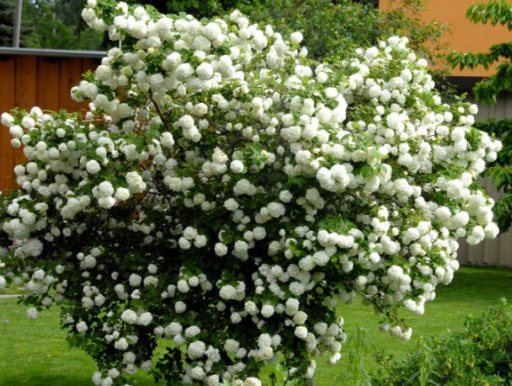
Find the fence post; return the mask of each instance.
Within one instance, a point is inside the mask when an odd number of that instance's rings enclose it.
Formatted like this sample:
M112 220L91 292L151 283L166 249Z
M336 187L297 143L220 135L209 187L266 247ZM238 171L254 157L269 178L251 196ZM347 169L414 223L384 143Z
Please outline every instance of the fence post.
M19 48L20 42L21 25L22 7L23 0L17 0L16 2L15 15L14 26L12 43L12 47L17 48Z

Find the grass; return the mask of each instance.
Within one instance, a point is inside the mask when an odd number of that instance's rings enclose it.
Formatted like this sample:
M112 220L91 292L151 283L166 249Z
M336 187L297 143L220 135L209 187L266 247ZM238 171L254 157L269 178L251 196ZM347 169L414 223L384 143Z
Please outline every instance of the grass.
M420 336L429 336L441 334L450 329L460 328L466 315L480 313L492 305L496 305L501 296L512 300L512 270L501 268L463 267L456 274L453 283L447 287L440 287L435 301L427 304L425 316L417 316L404 312L404 316L414 329L414 337L407 343L378 331L379 319L371 310L359 304L343 305L339 311L346 321L345 330L352 337L356 336L359 327L359 339L352 338L352 342L344 348L342 361L336 366L325 365L325 360L319 359L315 378L317 386L353 386L353 376L359 369L350 369L349 355L361 355L363 350L354 351L356 343L363 344L369 347L365 355L352 364L363 364L366 370L370 371L376 366L372 356L376 349L398 356L403 355L405 351L414 348ZM65 333L58 328L58 309L40 313L39 320L31 320L25 317L26 308L17 304L17 299L9 298L0 300L0 386L70 386L91 386L91 374L96 370L93 361L82 352L68 347L65 341ZM141 372L131 381L134 386L155 386L154 382ZM361 336L361 331L366 331L366 336Z

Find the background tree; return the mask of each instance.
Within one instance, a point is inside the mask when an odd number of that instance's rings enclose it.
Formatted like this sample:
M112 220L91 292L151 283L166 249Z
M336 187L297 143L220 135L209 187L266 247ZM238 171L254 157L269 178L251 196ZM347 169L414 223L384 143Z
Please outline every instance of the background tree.
M446 26L434 22L428 23L423 22L420 17L425 8L425 0L394 0L389 4L398 6L390 8L384 12L378 9L377 0L274 0L209 0L205 1L189 0L168 1L160 0L148 0L143 2L154 7L162 13L188 13L199 19L227 13L234 9L239 9L250 17L253 22L271 23L286 36L297 30L301 31L309 48L309 58L321 61L331 57L343 60L354 47L375 45L380 39L395 35L407 36L411 42L411 47L433 62L439 62L442 46L438 40L446 31ZM26 45L35 48L85 49L105 49L108 45L107 37L86 29L80 15L80 10L85 4L85 0L26 0L24 4L23 17L23 26L34 26L34 31L30 35ZM0 0L0 2L10 2L10 6L1 9L14 9L14 0ZM137 0L127 0L128 4L136 4Z
M82 27L81 10L84 4L84 0L32 0L24 2L23 15L23 25L28 25L33 26L33 30L26 40L27 47L36 48L70 49L75 50L96 50L102 48L103 34Z
M11 47L14 28L15 8L16 0L0 0L0 47ZM22 23L21 27L20 40L20 47L26 47L26 39L32 32L32 23Z
M8 47L12 45L12 38L14 26L14 22L15 4L14 0L0 0L0 46Z
M496 104L499 93L512 92L512 40L498 44L492 45L487 53L459 53L454 51L447 56L448 63L454 67L475 69L477 67L482 66L487 69L496 64L496 73L480 81L473 89L474 94L477 101L486 104ZM501 120L490 119L485 122L477 122L477 127L500 138L503 144L503 149L492 166L488 170L488 175L494 183L497 189L503 189L504 197L497 202L495 209L498 219L498 223L502 232L508 230L512 223L512 166L510 162L512 155L512 138L510 134L512 127L512 118L508 118ZM507 26L508 30L512 31L512 10L509 3L503 0L494 0L487 3L481 3L473 4L466 12L467 18L474 23L489 24L493 26L500 25Z
M432 62L440 64L443 56L440 52L446 47L440 42L440 38L447 30L447 26L433 21L426 24L421 18L421 14L426 10L426 0L391 0L389 8L384 11L379 10L375 1L367 0L260 0L258 5L240 2L239 8L254 20L261 22L270 21L278 30L286 35L298 30L303 33L305 43L309 50L309 57L318 60L325 61L329 58L342 59L346 58L349 52L356 47L366 47L377 44L379 40L396 35L409 37L411 47Z

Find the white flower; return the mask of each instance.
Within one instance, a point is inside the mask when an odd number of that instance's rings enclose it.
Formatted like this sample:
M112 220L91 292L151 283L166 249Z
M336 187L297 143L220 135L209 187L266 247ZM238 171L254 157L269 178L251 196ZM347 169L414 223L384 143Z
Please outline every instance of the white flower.
M217 256L224 256L227 254L228 250L227 246L225 244L221 243L216 243L215 246L215 252Z
M175 143L173 135L169 132L164 132L161 136L160 138L162 145L163 146L167 148L171 148L173 147Z
M290 35L290 40L295 44L299 44L302 42L303 38L303 37L302 33L298 32L295 32Z
M130 310L126 310L121 314L121 318L123 321L124 322L128 324L133 324L137 323L137 313L134 311Z
M244 166L242 162L238 160L233 160L230 165L230 169L235 173L243 173L244 171Z
M299 302L297 299L290 298L286 301L285 306L286 306L285 310L286 314L290 315L291 316L298 312Z
M119 201L125 201L130 198L130 193L129 189L121 187L118 187L115 194L115 198Z
M34 308L29 308L27 311L27 317L30 319L37 319L38 317L38 311Z
M237 294L237 292L236 290L233 286L229 285L225 285L220 289L219 294L221 298L227 300L231 300L235 298Z
M129 282L131 286L135 287L140 286L140 285L142 282L142 277L136 274L131 274L129 278Z
M175 303L175 309L177 313L183 313L186 309L187 308L185 303L181 301L179 301Z
M234 211L238 209L239 207L239 205L232 197L224 202L224 207L229 211Z
M213 67L208 63L207 62L203 62L196 68L196 72L199 78L205 80L206 80L210 79L213 75L214 71L213 72Z
M294 331L294 335L299 338L304 340L305 339L307 338L308 332L307 328L303 326L297 326Z
M88 327L86 323L82 321L78 323L77 322L76 329L78 333L83 333L87 331L88 329Z
M20 126L16 125L12 125L9 129L9 133L10 133L12 137L19 139L23 136L24 132L22 128Z
M271 317L274 313L275 311L273 306L268 304L266 305L264 305L261 310L261 314L266 318L267 318Z
M13 126L14 122L14 118L13 116L9 114L4 112L1 116L1 122L3 126L9 127Z
M22 119L21 124L24 128L29 129L33 128L35 125L35 120L32 118L28 116L26 116Z
M185 335L187 338L191 338L199 334L200 334L201 331L199 327L195 326L190 326L192 327L188 327L185 331Z
M282 204L277 202L273 202L269 204L268 204L267 208L268 212L272 217L277 218L281 217L285 214L286 210L285 206Z
M247 378L246 378L243 384L243 386L260 386L262 385L261 381L257 378L253 377L249 377Z
M152 314L149 312L145 312L141 314L138 320L138 324L142 325L143 326L147 326L152 322L153 318Z
M91 174L97 174L101 169L101 167L99 163L95 160L91 160L87 162L86 167L87 172Z
M206 348L206 346L204 342L200 341L197 341L190 343L187 350L187 353L190 359L197 359L201 357L205 354Z
M187 282L188 281L183 280L179 280L177 284L178 291L185 293L189 292L190 288Z
M125 338L121 338L117 340L116 339L114 346L117 350L124 351L128 349L129 345L128 346L128 342Z
M139 193L143 192L146 188L146 183L143 182L142 178L137 172L133 171L134 172L128 172L126 175L126 182L128 183L130 192L135 193Z

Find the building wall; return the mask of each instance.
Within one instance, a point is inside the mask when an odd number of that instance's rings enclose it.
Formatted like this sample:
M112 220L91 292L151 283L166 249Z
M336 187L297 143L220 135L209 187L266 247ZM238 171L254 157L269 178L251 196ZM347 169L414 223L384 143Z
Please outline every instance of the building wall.
M512 33L504 26L497 26L493 27L489 25L475 24L471 23L465 16L467 9L474 3L484 3L488 0L427 0L427 10L422 15L422 19L427 22L435 20L441 23L446 23L450 25L451 33L446 35L443 40L448 43L450 48L460 52L488 52L491 45L508 41L512 41ZM455 69L451 72L453 76L488 76L496 71L492 68L485 70L482 66L472 71L466 69L462 71ZM379 5L380 9L385 10L398 6L400 2L395 0L380 0ZM508 2L512 4L512 0L507 0Z
M99 64L99 59L91 58L78 58L4 54L0 53L0 113L7 112L16 107L29 110L36 105L44 110L57 111L62 108L71 111L77 111L88 108L86 104L79 104L73 101L70 96L70 89L81 81L81 75L90 69L95 69ZM7 128L0 125L0 191L14 188L13 167L24 160L23 152L19 149L12 148L10 144L11 138Z

